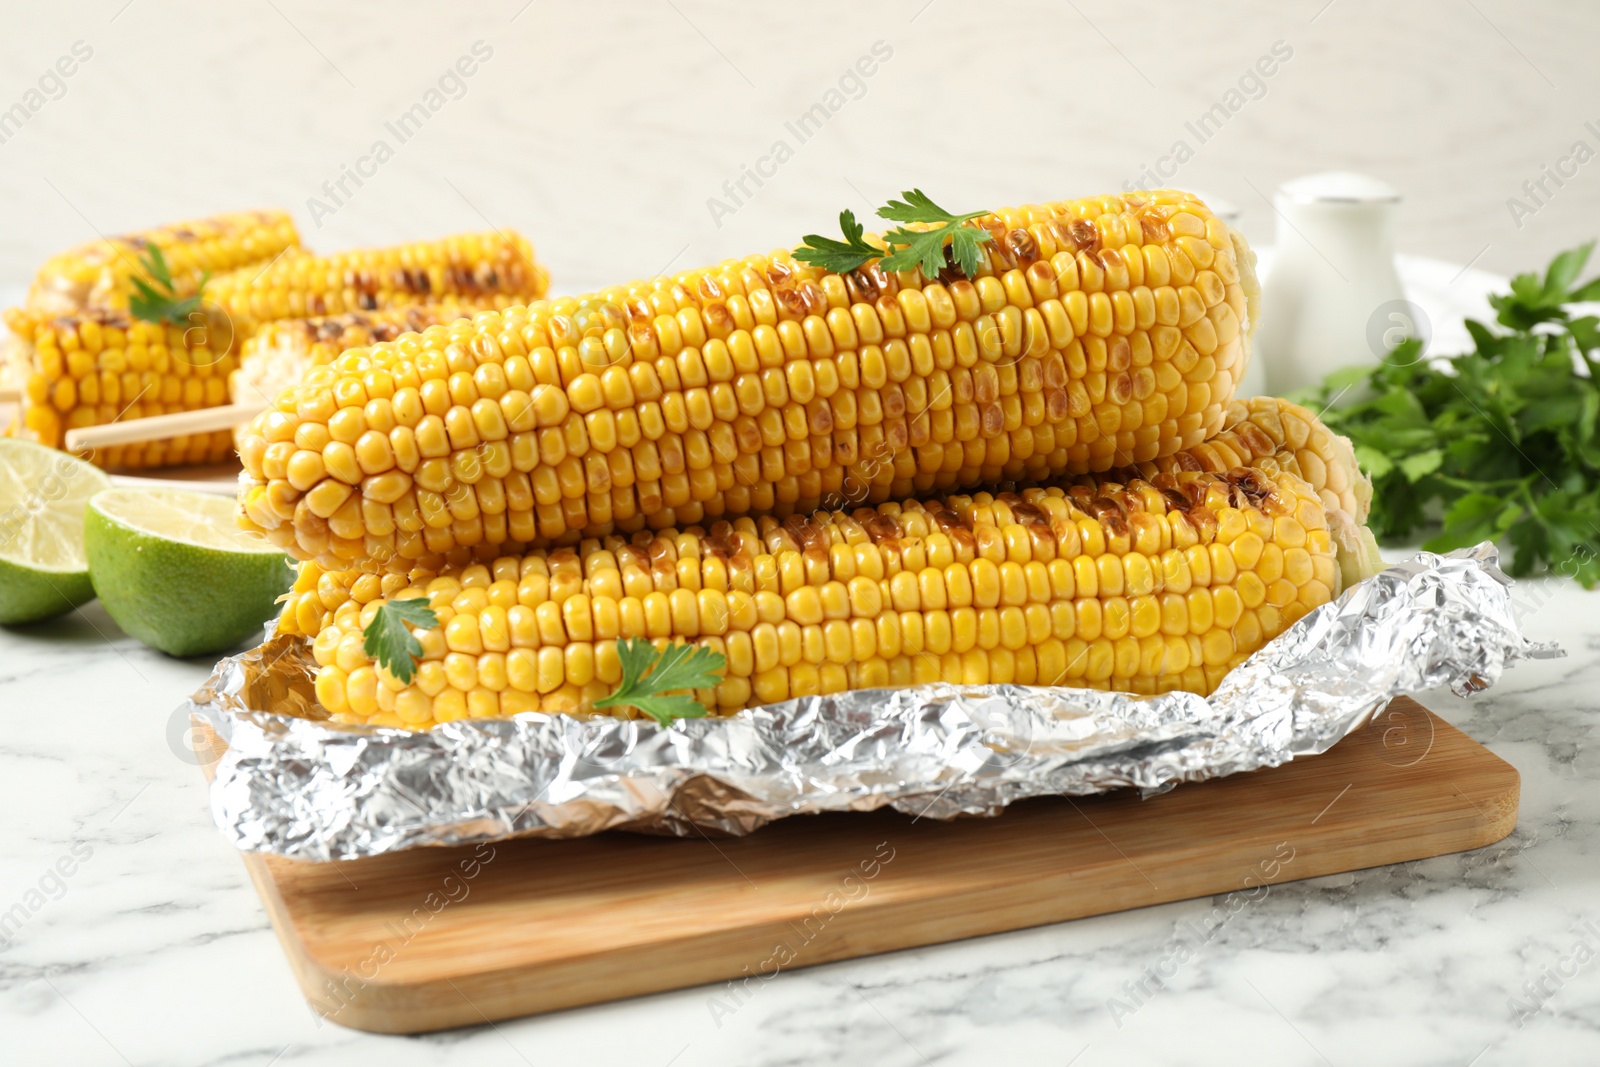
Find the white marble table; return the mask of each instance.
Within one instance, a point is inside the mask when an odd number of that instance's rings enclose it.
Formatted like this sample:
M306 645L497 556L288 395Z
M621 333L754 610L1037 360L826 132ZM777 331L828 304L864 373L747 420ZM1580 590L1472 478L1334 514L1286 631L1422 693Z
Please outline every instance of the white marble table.
M239 859L210 825L201 774L185 751L175 704L206 677L210 662L170 660L123 635L95 603L63 621L0 635L0 878L0 1064L340 1064L374 1059L395 1067L417 1064L735 1065L992 1063L1097 1064L1558 1064L1600 1061L1600 964L1574 962L1577 942L1599 951L1600 749L1591 740L1600 691L1600 598L1566 582L1534 581L1519 593L1529 636L1561 641L1570 658L1517 665L1498 687L1469 701L1424 694L1427 704L1513 764L1523 775L1521 822L1510 839L1472 853L1283 885L1239 911L1214 940L1129 1017L1115 1018L1107 1004L1168 952L1181 924L1209 912L1215 901L1200 900L786 973L720 1026L707 1006L712 989L696 989L418 1039L368 1036L319 1021L304 1004ZM1476 305L1490 279L1431 261L1406 261L1410 292L1441 322ZM1513 997L1534 1014L1520 1019Z
M1600 750L1592 743L1600 646L1595 597L1567 583L1535 582L1522 595L1528 634L1564 643L1569 659L1518 665L1497 688L1468 701L1430 693L1426 703L1516 766L1524 777L1520 828L1504 842L1473 853L1278 886L1239 912L1207 948L1119 1027L1106 1004L1166 953L1180 923L1205 915L1216 902L1199 900L794 972L781 977L719 1028L701 988L421 1039L369 1036L318 1021L304 1005L239 859L210 825L199 769L180 756L172 706L206 676L209 662L169 660L122 635L96 604L67 620L24 632L0 630L0 799L9 815L0 831L0 913L25 919L0 946L0 1062L22 1064L344 1064L361 1055L401 1065L581 1062L593 1065L864 1063L1010 1063L1183 1064L1250 1061L1280 1064L1501 1064L1594 1062L1600 1055L1596 965L1552 982L1542 1010L1519 1029L1510 998L1531 1002L1524 985L1553 975L1581 937L1600 949L1595 897L1600 810Z

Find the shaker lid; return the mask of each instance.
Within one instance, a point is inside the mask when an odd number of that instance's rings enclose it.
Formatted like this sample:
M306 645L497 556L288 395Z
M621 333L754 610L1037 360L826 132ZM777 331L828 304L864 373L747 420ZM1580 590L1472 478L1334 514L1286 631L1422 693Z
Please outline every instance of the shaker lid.
M1334 171L1294 178L1280 186L1279 195L1297 203L1333 203L1358 204L1400 201L1401 195L1394 187L1372 176L1346 171Z

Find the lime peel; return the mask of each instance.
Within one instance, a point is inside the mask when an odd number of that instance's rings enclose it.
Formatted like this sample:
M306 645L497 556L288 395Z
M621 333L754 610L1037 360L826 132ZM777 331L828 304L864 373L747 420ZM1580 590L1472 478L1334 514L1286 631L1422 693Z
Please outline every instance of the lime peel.
M149 645L177 657L222 652L257 634L275 612L277 599L291 587L295 575L287 557L274 546L236 527L231 499L180 490L150 489L110 489L90 499L85 520L85 544L95 589L111 617L128 633Z
M111 485L105 474L90 464L71 455L20 439L0 439L0 624L11 625L41 621L64 613L94 598L83 541L84 502Z

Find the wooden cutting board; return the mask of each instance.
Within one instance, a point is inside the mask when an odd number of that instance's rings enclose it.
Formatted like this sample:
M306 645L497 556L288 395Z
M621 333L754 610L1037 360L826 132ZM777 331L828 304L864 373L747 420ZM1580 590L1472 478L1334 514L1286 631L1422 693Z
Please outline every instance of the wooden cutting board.
M1318 758L1178 788L1145 801L1130 791L1092 798L1031 800L1013 806L998 818L940 822L888 812L790 817L740 839L674 839L615 833L574 841L523 841L412 852L320 865L248 853L243 857L303 990L315 1010L347 1027L389 1033L423 1032L706 983L729 1011L770 977L796 967L1196 897L1242 892L1222 906L1259 897L1265 885L1479 848L1505 837L1516 825L1520 779L1515 769L1408 698L1399 698L1364 729ZM222 751L213 734L207 759Z

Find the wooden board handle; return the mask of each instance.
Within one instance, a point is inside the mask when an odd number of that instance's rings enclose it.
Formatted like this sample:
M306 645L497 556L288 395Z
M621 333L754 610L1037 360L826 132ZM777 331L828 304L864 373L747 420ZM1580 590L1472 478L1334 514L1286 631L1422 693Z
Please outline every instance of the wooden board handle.
M67 431L65 441L66 450L70 452L86 451L111 446L192 434L229 430L248 421L265 409L266 404L231 404L166 415L121 421Z

